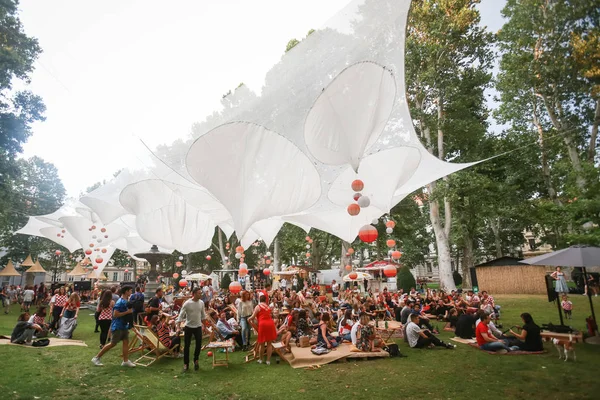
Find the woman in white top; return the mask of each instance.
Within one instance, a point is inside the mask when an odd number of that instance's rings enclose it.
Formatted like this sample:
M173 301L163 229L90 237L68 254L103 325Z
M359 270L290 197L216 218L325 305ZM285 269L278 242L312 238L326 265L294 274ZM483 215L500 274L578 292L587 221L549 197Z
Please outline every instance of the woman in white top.
M251 329L248 319L252 315L253 311L254 305L251 299L251 294L247 291L243 291L240 300L237 305L237 311L238 321L241 328L241 332L243 344L243 351L246 351L250 343Z

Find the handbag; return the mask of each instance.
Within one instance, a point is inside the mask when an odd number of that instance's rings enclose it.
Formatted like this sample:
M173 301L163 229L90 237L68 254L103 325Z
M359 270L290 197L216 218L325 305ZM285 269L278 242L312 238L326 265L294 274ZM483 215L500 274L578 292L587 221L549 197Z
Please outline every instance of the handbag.
M50 344L50 340L48 339L40 339L32 342L32 347L44 347L49 345Z

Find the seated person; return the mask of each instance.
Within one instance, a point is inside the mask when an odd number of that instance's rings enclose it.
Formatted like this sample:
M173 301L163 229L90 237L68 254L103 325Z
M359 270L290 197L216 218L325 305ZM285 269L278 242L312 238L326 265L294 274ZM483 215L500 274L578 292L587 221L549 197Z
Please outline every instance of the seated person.
M406 335L410 347L415 348L433 347L435 346L444 347L448 349L455 349L454 345L445 343L433 334L427 329L423 330L418 326L419 316L413 313L410 317L410 321L406 327Z
M455 331L455 336L465 339L472 339L475 335L475 324L478 319L478 316L473 314L463 314L458 317L456 324Z
M505 341L497 338L492 334L489 328L490 319L490 315L486 313L482 318L480 323L476 327L476 338L478 346L483 350L488 351L499 351L505 353L512 350Z
M382 346L383 342L376 334L374 326L370 324L370 319L367 314L363 314L359 323L361 328L357 332L358 334L356 338L356 347L360 350L366 352L379 352Z
M444 327L444 331L449 331L453 332L455 331L458 319L458 311L455 307L448 312L446 314L444 319L447 321Z
M351 331L354 324L352 317L352 310L347 309L343 317L340 322L339 327L339 337L341 340L350 341L352 340L351 335Z
M317 331L317 345L320 347L325 347L330 349L334 348L338 346L338 342L331 336L328 326L330 321L330 317L328 313L321 314L321 319L318 326Z
M510 333L519 340L511 342L511 345L518 347L519 350L532 352L543 351L543 344L540 332L540 328L533 320L532 316L528 313L522 313L521 317L524 323L523 327L516 327L521 329L521 333L516 333L511 328Z
M234 338L237 344L240 348L243 347L243 343L241 333L233 328L228 322L227 313L223 311L219 314L219 318L217 322L216 326L220 333L222 337L226 340ZM216 312L212 312L215 314L216 316Z
M418 321L419 326L425 326L428 330L434 332L432 333L437 334L439 333L431 324L429 319L425 317L420 308L420 304L415 304L413 307L412 314L419 316L419 323Z
M35 335L36 338L46 337L50 327L45 321L46 316L47 314L45 306L39 306L35 314L30 317L28 321L30 323L39 325L42 329L42 331L37 332Z
M33 338L33 334L37 331L38 332L42 332L42 327L36 324L28 322L30 318L30 314L28 312L24 312L18 317L18 321L11 335L11 343L20 344L30 344Z
M151 319L151 327L156 334L160 342L166 347L170 349L175 349L175 355L179 358L180 344L180 337L176 332L172 332L170 328L170 318L165 314L160 315L162 316L154 315Z

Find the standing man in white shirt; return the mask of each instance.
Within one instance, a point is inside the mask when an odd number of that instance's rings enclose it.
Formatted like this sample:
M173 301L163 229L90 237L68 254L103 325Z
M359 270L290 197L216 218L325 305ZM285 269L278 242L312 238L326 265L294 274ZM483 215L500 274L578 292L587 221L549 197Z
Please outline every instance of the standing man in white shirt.
M287 287L287 280L284 278L282 278L280 282L280 285L281 289L285 291Z
M32 289L31 286L27 286L24 291L23 294L23 307L24 311L29 312L30 307L34 299L35 293Z
M294 291L298 291L298 279L295 275L292 280L292 287Z
M194 360L194 370L198 371L199 367L198 361L202 343L202 323L206 320L206 316L204 303L201 299L203 294L201 287L195 287L192 291L192 298L188 299L183 305L177 320L178 324L185 320L184 333L184 366L183 371L186 372L189 370L189 355L191 342L193 336L195 339Z

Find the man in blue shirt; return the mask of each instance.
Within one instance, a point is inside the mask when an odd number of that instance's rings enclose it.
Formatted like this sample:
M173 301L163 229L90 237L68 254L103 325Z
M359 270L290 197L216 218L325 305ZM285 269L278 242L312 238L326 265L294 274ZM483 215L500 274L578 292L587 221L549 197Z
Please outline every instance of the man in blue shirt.
M133 313L133 308L129 306L128 300L133 288L127 286L123 286L120 291L121 296L117 301L113 308L113 317L111 327L111 335L112 333L111 343L103 347L99 353L92 359L92 363L97 366L102 366L101 357L107 352L114 347L121 341L123 342L123 361L121 366L133 367L137 366L128 359L128 350L129 344L128 340L129 330L131 327L127 316Z

